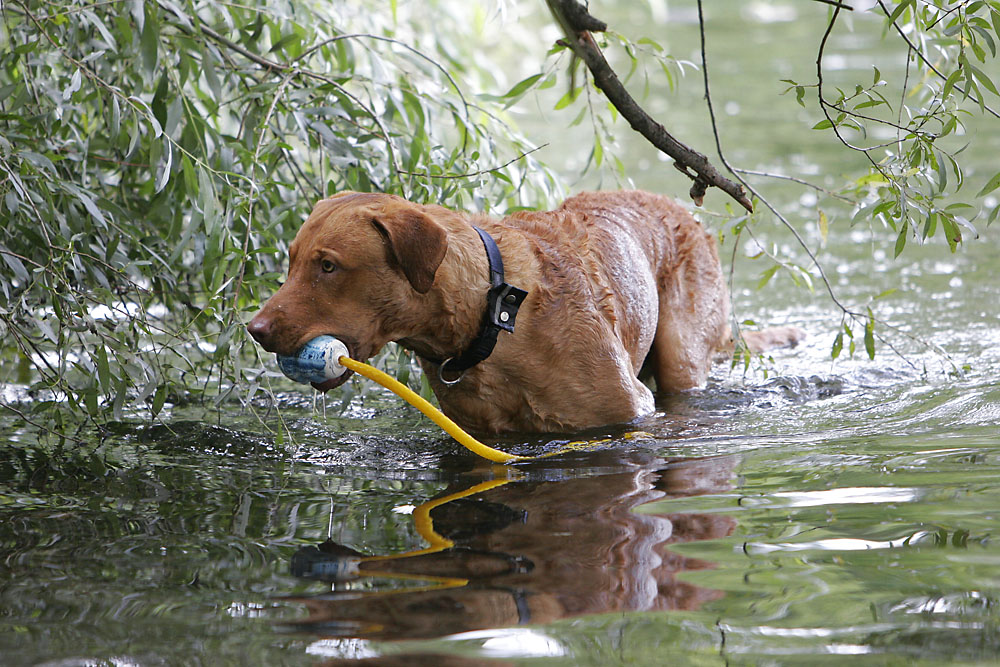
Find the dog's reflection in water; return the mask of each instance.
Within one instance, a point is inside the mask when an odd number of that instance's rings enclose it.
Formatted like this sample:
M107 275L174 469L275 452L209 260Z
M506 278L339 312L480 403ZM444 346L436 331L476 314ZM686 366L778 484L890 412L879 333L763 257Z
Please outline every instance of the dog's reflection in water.
M293 574L339 582L390 575L397 583L388 590L354 587L308 598L292 598L308 607L308 616L294 624L294 629L330 636L375 639L421 639L480 629L544 623L571 616L622 611L693 610L723 594L678 580L678 572L710 568L712 564L671 552L671 544L726 537L736 524L726 515L635 512L636 507L656 500L720 492L729 488L735 461L732 457L670 460L636 453L623 462L619 453L614 462L617 472L550 481L504 481L450 488L413 513L417 528L432 544L426 549L393 557L368 557L330 542L301 550L293 557ZM413 579L411 588L399 588L399 579Z

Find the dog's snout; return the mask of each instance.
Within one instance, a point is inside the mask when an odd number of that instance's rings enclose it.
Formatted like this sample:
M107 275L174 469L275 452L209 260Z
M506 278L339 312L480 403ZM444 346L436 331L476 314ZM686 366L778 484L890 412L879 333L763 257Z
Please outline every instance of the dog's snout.
M274 320L263 313L258 313L247 325L247 330L254 339L266 349L270 351L273 339L274 325Z

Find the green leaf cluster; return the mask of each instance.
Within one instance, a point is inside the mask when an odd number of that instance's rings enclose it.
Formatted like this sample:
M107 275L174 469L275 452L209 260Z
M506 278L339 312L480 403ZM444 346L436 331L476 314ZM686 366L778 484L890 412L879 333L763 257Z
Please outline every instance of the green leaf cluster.
M960 155L973 139L966 131L965 120L977 113L1000 120L996 107L1000 101L996 83L988 73L997 71L997 45L1000 40L1000 3L995 0L957 3L901 1L892 6L881 2L875 11L884 11L886 39L902 40L908 49L909 73L901 88L889 92L876 65L871 85L848 91L836 88L837 94L820 100L828 116L813 129L832 130L846 146L866 153L872 168L845 191L857 200L852 222L876 223L895 234L894 254L898 257L911 239L922 242L940 235L953 253L966 236L977 236L976 224L988 225L996 220L1000 207L986 204L984 197L1000 186L1000 173L986 175L981 189L968 191ZM880 141L870 141L869 136L880 136Z
M316 201L339 190L392 192L422 201L489 210L548 203L560 191L554 176L527 154L533 149L504 120L502 106L469 96L466 83L490 77L474 55L476 35L430 2L404 12L394 2L384 8L350 0L324 3L127 0L109 2L16 0L3 5L0 41L0 383L26 388L25 401L9 393L3 404L26 420L54 429L82 416L106 423L138 410L153 416L177 401L238 399L249 404L274 376L245 333L244 322L277 287L291 238Z

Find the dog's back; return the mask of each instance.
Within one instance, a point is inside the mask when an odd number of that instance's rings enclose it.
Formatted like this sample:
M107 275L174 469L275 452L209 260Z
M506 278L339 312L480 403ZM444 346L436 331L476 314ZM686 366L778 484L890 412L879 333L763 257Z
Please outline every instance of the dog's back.
M550 212L521 212L503 220L535 240L544 292L549 282L559 285L560 296L571 294L574 301L570 307L584 307L601 313L625 348L636 375L652 350L663 369L657 376L659 388L672 392L703 384L713 351L725 346L728 335L728 297L714 241L688 211L668 197L641 191L615 191L611 192L585 192L566 200L560 208ZM565 320L565 305L552 318ZM653 339L660 338L662 345L657 346Z

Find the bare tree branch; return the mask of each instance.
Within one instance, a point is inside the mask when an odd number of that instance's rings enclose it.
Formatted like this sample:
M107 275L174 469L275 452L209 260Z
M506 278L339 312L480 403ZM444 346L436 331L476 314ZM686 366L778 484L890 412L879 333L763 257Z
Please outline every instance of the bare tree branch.
M815 0L815 1L833 6L839 9L844 9L848 11L853 11L853 7L841 2L837 0Z
M675 167L694 181L689 195L700 206L707 187L715 186L727 193L748 211L752 212L753 208L742 187L720 174L704 155L690 148L674 138L663 126L647 114L627 91L603 55L589 32L606 30L606 25L589 14L577 0L546 0L551 12L566 34L567 42L574 54L586 64L598 86L635 131L641 134L657 148L675 160Z
M472 172L457 174L432 174L428 172L415 172L404 170L400 170L399 174L435 179L459 179L472 178L483 175L497 172L523 159L529 155L550 145L546 143L522 153L503 164L491 168L479 170Z

